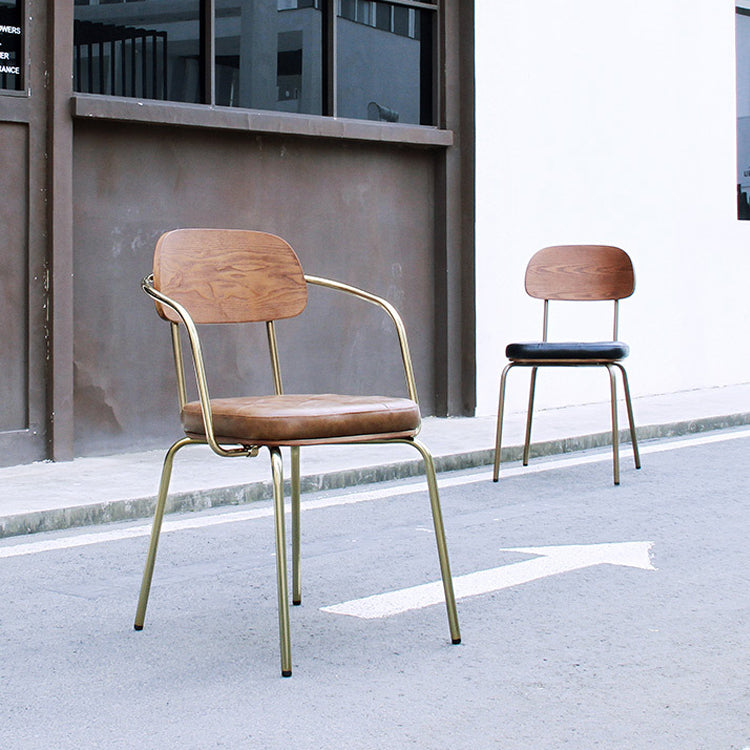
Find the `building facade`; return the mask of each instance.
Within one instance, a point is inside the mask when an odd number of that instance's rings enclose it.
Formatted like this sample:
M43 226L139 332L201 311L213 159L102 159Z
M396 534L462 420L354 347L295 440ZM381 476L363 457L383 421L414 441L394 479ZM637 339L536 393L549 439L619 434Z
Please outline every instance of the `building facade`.
M501 0L108 0L0 0L0 246L4 335L0 340L0 455L4 464L160 446L178 430L168 336L139 287L159 233L181 225L269 229L292 242L306 270L364 286L392 299L403 311L410 334L424 413L442 415L494 414L506 342L536 338L542 326L538 305L523 293L523 269L534 250L553 243L617 244L628 251L636 266L636 293L621 307L621 335L631 344L630 377L634 396L745 383L750 377L747 337L750 228L741 200L750 190L747 142L750 4L744 0L664 0L623 5L609 0ZM400 391L399 362L388 359L392 343L374 311L345 307L312 293L308 320L286 321L279 331L286 390ZM218 392L263 392L271 387L263 334L229 331L213 345L227 365L215 374ZM581 372L563 382L554 372L541 382L536 402L543 408L608 399L599 374ZM567 312L551 336L565 339L570 326L584 325L591 339L609 334L595 316ZM524 387L510 388L508 409L525 409Z
M0 0L0 218L5 335L0 346L3 367L0 434L3 464L141 449L162 445L179 430L168 333L138 285L150 268L155 239L167 229L190 226L262 229L281 235L294 246L306 271L366 287L393 300L403 312L410 335L423 411L427 414L469 414L474 408L474 282L473 3L460 0L121 0ZM376 314L311 291L308 316L278 326L287 391L401 392L398 353ZM221 331L208 355L224 365L214 373L215 392L268 392L272 387L263 331Z

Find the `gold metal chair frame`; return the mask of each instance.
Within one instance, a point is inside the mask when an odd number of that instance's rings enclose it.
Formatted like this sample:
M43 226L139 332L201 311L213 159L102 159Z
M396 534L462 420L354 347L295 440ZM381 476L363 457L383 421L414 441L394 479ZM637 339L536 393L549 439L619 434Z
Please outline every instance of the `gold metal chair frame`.
M621 249L607 246L557 246L543 249L533 257L527 270L526 293L544 300L542 344L548 342L550 299L571 300L610 300L614 302L613 321L613 343L618 341L619 325L619 300L632 294L634 287L631 261ZM610 383L613 465L614 485L620 485L619 436L615 367L621 372L635 466L639 470L641 466L627 372L619 360L607 358L524 359L511 359L501 373L493 471L493 481L498 482L501 457L503 418L507 375L513 367L531 367L531 372L522 464L528 466L537 371L541 367L604 367L608 371ZM608 273L616 278L607 282L608 293L600 290L589 291L581 287L576 289L574 282L569 291L559 293L550 291L556 274L569 275L565 282L571 284L570 275L584 275L591 270L594 277ZM589 253L598 251L609 253L615 251L626 259L625 279L617 277L623 275L623 268L612 270L605 267L586 267L586 263L591 263ZM535 259L542 257L549 253L551 261L545 265L538 263L544 270L544 274L530 282L530 275L534 270ZM582 255L576 258L574 265L566 266L565 254L571 251L581 251ZM593 278L594 283L603 284L602 278ZM631 276L627 280L627 270Z
M143 628L174 458L177 452L187 445L208 445L214 453L224 457L256 457L261 446L239 444L236 448L221 444L214 431L206 373L200 341L196 325L185 307L156 289L152 273L142 280L142 290L159 303L173 310L185 327L192 355L198 393L204 420L205 438L186 436L179 439L169 448L165 457L158 492L150 542L134 624L136 631ZM280 651L282 676L290 676L292 671L288 593L282 456L278 446L269 445L273 489ZM415 438L390 438L366 440L340 440L337 444L408 444L420 453L424 462L452 644L459 644L461 639L433 458L427 448ZM409 398L417 403L417 389L404 324L395 307L385 299L358 288L333 280L305 274L304 279L309 284L345 293L373 304L384 310L394 323L399 343ZM300 445L291 445L291 502L292 542L292 598L295 605L301 604L300 481ZM170 322L180 410L187 402L184 360L178 322ZM266 327L276 395L283 395L283 389L274 321L266 321Z

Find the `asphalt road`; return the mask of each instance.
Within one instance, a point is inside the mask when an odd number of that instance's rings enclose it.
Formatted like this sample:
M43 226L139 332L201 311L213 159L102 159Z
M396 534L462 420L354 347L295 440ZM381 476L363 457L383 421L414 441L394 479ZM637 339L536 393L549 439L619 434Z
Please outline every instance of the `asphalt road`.
M305 497L303 519L303 605L291 610L293 677L280 678L271 503L170 518L161 543L144 631L134 632L132 623L148 541L146 524L122 524L1 541L0 548L0 746L4 749L130 748L465 749L552 750L560 749L743 750L750 747L750 461L750 431L726 431L693 439L643 445L643 470L635 471L623 445L621 486L613 487L608 453L534 462L529 473L507 472L495 485L488 469L440 476L441 496L456 587L469 594L458 601L463 643L451 646L444 605L409 608L411 593L402 595L407 611L369 619L324 610L334 605L440 579L427 495L422 479Z

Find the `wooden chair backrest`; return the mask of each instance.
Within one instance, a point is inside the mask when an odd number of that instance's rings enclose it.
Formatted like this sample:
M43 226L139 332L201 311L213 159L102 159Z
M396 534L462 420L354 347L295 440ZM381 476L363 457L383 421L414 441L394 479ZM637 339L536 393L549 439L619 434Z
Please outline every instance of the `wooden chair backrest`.
M300 262L289 244L277 236L260 231L213 229L178 229L162 234L156 245L153 268L155 288L185 307L196 323L230 323L259 322L294 317L303 311L307 302L307 286ZM157 310L163 318L175 322L180 319L171 309L157 303Z
M525 278L526 293L538 299L579 301L590 300L617 300L630 296L636 287L632 263L626 252L617 247L594 245L567 245L547 247L537 252L528 263Z

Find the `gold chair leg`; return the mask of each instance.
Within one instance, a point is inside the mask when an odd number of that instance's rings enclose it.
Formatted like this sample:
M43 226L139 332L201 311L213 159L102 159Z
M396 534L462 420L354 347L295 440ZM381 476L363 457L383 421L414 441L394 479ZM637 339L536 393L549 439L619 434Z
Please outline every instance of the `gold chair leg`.
M292 562L293 572L292 603L299 606L302 600L300 567L301 563L300 514L300 446L291 446L291 513L292 535Z
M510 362L503 370L500 381L500 388L498 410L496 432L494 461L493 472L493 481L497 483L499 476L499 471L501 459L501 452L504 406L506 383L507 374L514 365Z
M438 551L452 643L459 644L461 640L455 597L452 580L438 491L434 462L431 454L427 448L417 440L407 441L414 446L422 455L424 462Z
M269 447L272 471L274 510L278 607L281 665L281 674L285 677L291 676L292 672L287 574L283 480L283 463L279 447Z
M532 367L531 373L527 416L525 438L522 465L528 466L530 447L532 422L534 403L536 379L538 367Z
M605 366L609 374L610 379L611 397L612 431L613 464L614 480L614 484L619 486L620 482L619 461L619 433L617 411L616 380L614 371L612 366L608 364Z
M158 545L175 453L183 447L196 442L188 438L182 438L174 443L167 452L164 461L158 493L150 540L150 544L143 576L134 624L134 629L139 631L143 629Z
M635 468L640 469L641 465L636 433L629 385L626 371L623 365L615 363L622 375L627 411L629 422L632 446L633 448Z

